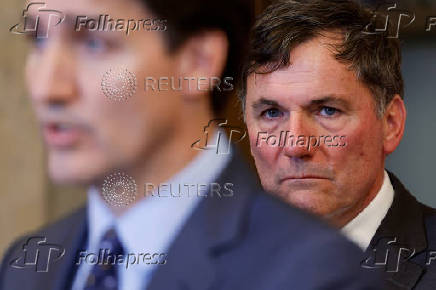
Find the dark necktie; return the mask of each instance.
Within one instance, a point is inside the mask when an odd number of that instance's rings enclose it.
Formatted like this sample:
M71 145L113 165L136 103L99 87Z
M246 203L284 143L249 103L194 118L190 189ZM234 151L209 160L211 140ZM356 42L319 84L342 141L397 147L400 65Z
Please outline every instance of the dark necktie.
M119 279L117 263L124 255L123 248L114 229L111 229L106 232L101 241L98 253L98 262L92 268L86 283L84 290L118 290Z

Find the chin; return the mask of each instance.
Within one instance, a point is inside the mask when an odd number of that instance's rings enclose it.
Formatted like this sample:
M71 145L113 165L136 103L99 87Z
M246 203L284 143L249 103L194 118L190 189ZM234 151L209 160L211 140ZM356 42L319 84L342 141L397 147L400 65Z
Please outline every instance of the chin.
M93 184L97 180L101 179L107 171L104 166L99 166L97 161L93 161L91 158L86 161L80 162L80 160L64 160L66 159L59 160L55 157L50 157L48 164L48 170L49 176L52 182L56 184L63 185L83 185L87 186Z
M330 203L322 197L320 193L308 192L310 191L298 192L294 192L290 193L289 192L281 195L284 200L288 203L298 208L311 213L318 216L324 216L330 213L327 205Z
M52 182L59 185L89 185L93 183L93 179L92 178L91 179L89 174L79 173L73 172L69 170L68 170L49 169L49 176Z

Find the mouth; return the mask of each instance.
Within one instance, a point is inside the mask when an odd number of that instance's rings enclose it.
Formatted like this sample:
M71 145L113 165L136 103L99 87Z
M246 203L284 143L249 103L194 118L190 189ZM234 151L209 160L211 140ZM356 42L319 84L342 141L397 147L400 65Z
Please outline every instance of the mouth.
M306 182L314 181L325 180L330 179L325 177L312 175L305 175L303 176L290 176L280 179L280 183L287 182L301 182L308 181Z
M48 146L59 149L69 149L78 144L79 139L82 131L80 127L72 123L64 122L49 122L42 125L44 138Z

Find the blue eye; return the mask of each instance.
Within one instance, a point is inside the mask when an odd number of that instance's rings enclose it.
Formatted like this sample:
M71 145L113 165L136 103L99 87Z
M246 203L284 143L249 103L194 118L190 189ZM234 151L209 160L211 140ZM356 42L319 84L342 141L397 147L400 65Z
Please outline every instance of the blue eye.
M327 116L329 117L334 115L340 111L335 108L331 107L329 107L326 106L321 109L321 115Z
M281 114L280 110L276 109L277 108L274 108L266 110L261 114L266 116L266 118L271 119L278 118L282 115Z

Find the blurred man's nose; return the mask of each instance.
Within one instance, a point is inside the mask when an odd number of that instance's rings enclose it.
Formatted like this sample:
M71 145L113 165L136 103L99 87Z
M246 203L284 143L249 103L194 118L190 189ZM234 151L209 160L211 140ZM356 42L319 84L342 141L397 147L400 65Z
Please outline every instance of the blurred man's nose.
M315 147L312 146L314 142L311 136L315 136L315 130L312 125L310 119L304 111L295 111L290 113L290 117L288 121L286 130L290 131L289 132L288 136L293 136L287 138L284 148L284 154L289 157L294 158L303 159L307 159L312 157L316 149L316 145Z
M77 93L75 90L75 66L74 59L70 47L60 39L52 40L46 38L44 46L38 54L33 57L40 58L34 63L38 64L32 67L30 75L28 75L32 97L36 102L43 103L46 105L65 105L73 100Z

